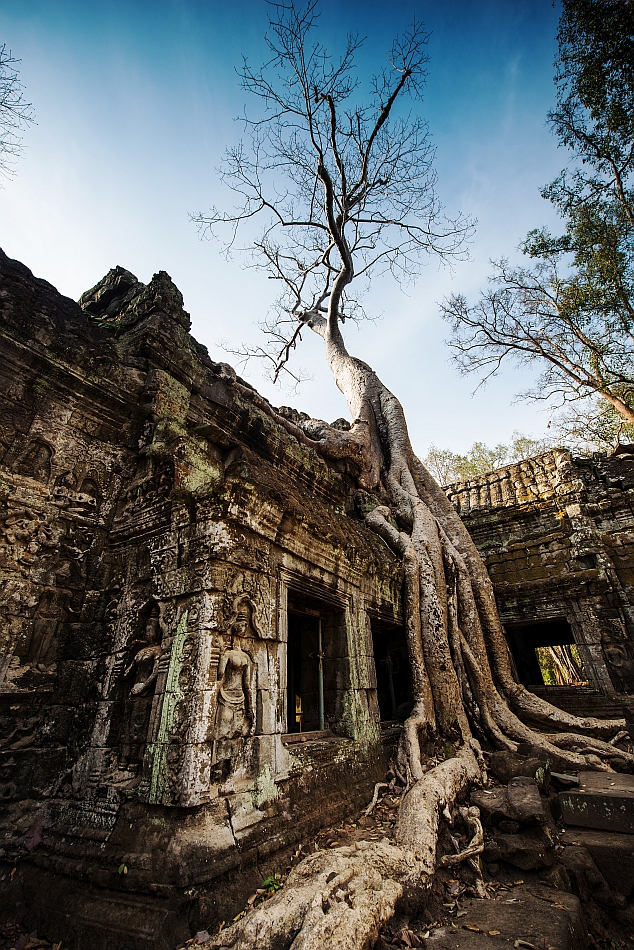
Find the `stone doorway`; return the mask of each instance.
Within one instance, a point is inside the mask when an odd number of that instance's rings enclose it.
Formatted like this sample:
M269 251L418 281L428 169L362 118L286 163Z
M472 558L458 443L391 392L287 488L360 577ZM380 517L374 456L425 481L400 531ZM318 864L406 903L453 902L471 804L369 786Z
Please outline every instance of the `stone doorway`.
M574 635L566 618L560 617L533 624L508 626L506 632L513 663L518 680L527 687L538 686L577 686L586 685L588 681L575 641Z
M410 669L405 632L402 627L379 624L372 621L371 627L377 686L377 696L381 722L405 719L411 710L412 702Z

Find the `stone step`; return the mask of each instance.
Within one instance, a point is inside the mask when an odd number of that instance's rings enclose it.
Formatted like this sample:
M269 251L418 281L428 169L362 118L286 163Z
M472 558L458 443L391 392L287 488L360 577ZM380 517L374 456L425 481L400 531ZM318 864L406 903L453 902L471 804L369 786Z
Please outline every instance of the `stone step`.
M602 772L580 772L579 777L579 787L559 792L562 818L566 824L600 830L617 832L623 834L634 834L634 776Z
M615 832L569 826L561 835L562 844L585 847L612 890L629 898L634 891L634 834L621 834Z
M486 900L469 899L461 905L467 913L450 924L434 930L426 941L426 950L491 950L495 948L515 948L528 945L537 948L555 947L559 950L585 950L588 943L587 929L579 901L575 896L543 885L522 885L500 894L496 899Z
M591 717L612 719L626 717L625 708L629 706L634 706L634 697L629 696L609 697L590 687L556 686L538 687L534 686L529 688L536 695L557 707L569 713L582 717Z

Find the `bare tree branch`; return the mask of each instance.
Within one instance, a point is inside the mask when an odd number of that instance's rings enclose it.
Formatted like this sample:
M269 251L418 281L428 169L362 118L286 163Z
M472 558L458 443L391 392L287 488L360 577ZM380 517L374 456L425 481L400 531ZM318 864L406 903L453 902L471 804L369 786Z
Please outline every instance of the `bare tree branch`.
M282 287L273 319L267 322L268 348L256 347L249 354L270 359L275 380L301 340L301 327L315 322L316 315L327 318L334 333L344 319L363 317L362 291L351 292L351 283L388 271L399 281L416 278L428 252L448 261L465 256L465 241L474 227L468 218L447 219L435 193L434 152L425 121L402 107L406 99L418 99L426 77L428 36L417 22L392 44L386 67L371 81L369 104L363 102L355 75L355 57L364 42L357 34L348 36L341 58L333 59L318 41L311 41L317 27L316 1L303 6L275 5L267 37L270 60L258 71L245 62L240 74L244 88L261 104L261 114L245 119L245 141L227 152L220 175L239 200L233 211L212 210L192 216L203 233L227 227L226 251L234 246L238 231L256 217L264 223L259 236L254 242L256 266L264 268Z
M5 44L0 44L0 174L13 175L12 160L20 156L23 149L20 131L34 121L33 107L24 97L24 88L19 79L18 65L21 61L15 58Z

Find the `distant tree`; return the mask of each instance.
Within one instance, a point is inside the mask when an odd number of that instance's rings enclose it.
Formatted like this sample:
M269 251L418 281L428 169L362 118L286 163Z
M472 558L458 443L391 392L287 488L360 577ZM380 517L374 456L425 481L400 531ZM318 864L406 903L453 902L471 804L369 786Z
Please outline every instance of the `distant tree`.
M0 173L7 175L13 174L12 160L18 157L22 150L22 141L19 133L23 128L34 120L32 105L24 97L24 88L19 79L19 72L16 68L20 60L13 57L5 44L0 44Z
M454 482L468 480L489 472L504 465L519 461L546 451L552 444L552 439L534 439L514 431L510 445L500 444L494 447L490 447L481 442L475 442L465 454L455 453L448 449L440 449L432 445L423 459L424 464L441 485L448 485Z
M564 403L599 394L629 425L634 424L634 48L634 4L621 0L564 0L559 30L556 69L557 107L547 118L561 145L572 151L572 163L542 193L564 218L565 233L554 237L545 228L530 232L520 249L536 263L530 266L511 266L507 260L496 262L489 286L474 306L457 294L443 304L443 314L452 326L452 344L456 361L465 373L480 373L483 381L495 374L504 360L515 359L518 363L537 366L542 371L535 388L524 394L536 400L557 397Z

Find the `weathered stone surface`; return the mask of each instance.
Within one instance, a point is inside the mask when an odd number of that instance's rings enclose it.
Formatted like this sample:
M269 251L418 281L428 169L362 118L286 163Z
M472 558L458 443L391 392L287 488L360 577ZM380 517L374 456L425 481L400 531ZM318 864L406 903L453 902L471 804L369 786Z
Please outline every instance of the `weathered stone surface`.
M504 820L512 820L511 812L507 797L507 791L505 787L496 787L472 791L470 799L471 804L477 806L481 812L482 819L485 825L495 825Z
M535 780L527 776L519 775L509 781L507 788L507 798L509 805L511 817L522 824L532 825L537 824L544 824L547 820L548 816L540 795L539 789Z
M621 905L626 901L621 893L620 899L612 891L606 880L597 867L586 847L570 845L564 848L560 856L560 860L573 879L582 902L593 900L605 906L612 907Z
M601 718L620 718L624 708L610 697L634 694L634 631L631 608L634 603L634 516L631 499L634 482L631 456L616 456L593 460L574 459L565 451L556 449L464 482L448 486L446 490L485 559L495 589L498 608L508 633L519 675L524 685L539 687L554 703L580 715L594 715ZM590 689L586 691L563 686L544 687L534 648L544 624L557 624L559 633L568 632L567 642L575 642ZM555 633L551 643L561 642Z
M535 779L539 787L548 787L550 775L549 763L540 758L521 756L506 750L498 750L490 755L488 759L488 768L502 784L507 784L513 778L517 776L525 776Z
M527 829L515 834L497 834L490 838L486 843L483 855L485 861L489 863L504 861L523 870L535 870L551 867L555 860L554 840L548 829L540 827Z
M630 834L634 833L634 776L611 773L597 773L583 772L579 775L580 787L559 793L562 816L565 822L572 825Z
M579 779L577 775L571 775L564 773L551 772L551 780L557 790L563 790L577 787L579 784Z
M562 843L586 848L592 859L612 890L629 898L634 890L634 834L623 834L569 826L561 837Z
M586 950L588 935L579 900L575 896L540 885L524 886L516 888L495 900L468 900L462 905L468 914L458 920L454 928L449 926L433 930L425 945L434 950L490 950L494 947L519 947L523 941L534 947L555 947L559 950Z
M276 422L263 399L191 339L181 294L163 271L145 286L120 266L75 303L0 252L0 736L1 795L0 858L21 874L0 874L0 902L15 906L26 892L32 914L54 922L63 886L50 887L50 874L72 885L72 927L61 917L52 936L76 947L137 948L140 940L171 948L199 923L199 930L235 916L275 853L369 800L374 783L386 771L380 738L379 692L372 640L377 622L400 650L402 567L354 513L354 473L341 463L330 465ZM329 740L289 751L281 738L293 727L288 651L299 651L303 728L317 728L317 616L323 637L324 711ZM289 618L299 616L300 632L289 648Z

